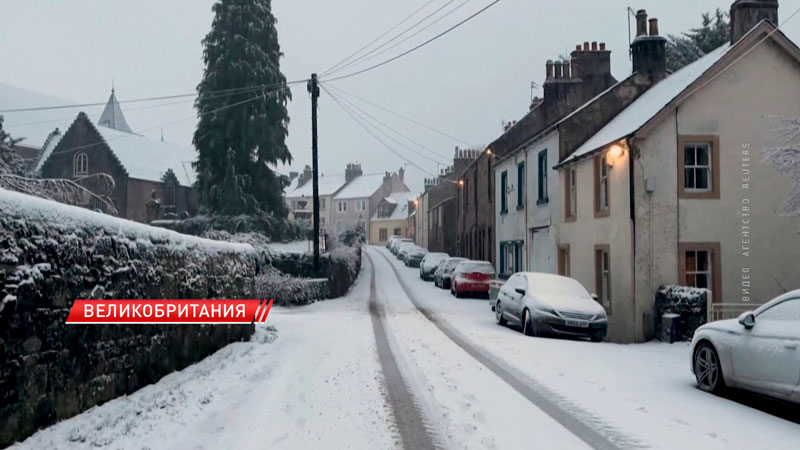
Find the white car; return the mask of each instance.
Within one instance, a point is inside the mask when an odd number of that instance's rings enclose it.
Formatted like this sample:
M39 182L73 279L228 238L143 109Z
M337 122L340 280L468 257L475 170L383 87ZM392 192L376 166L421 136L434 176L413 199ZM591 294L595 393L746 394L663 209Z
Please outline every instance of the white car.
M745 312L737 319L717 321L702 326L694 334L692 345L692 369L700 389L710 392L720 392L726 387L739 388L800 404L800 289L780 296L751 312Z
M601 342L607 334L608 320L605 310L587 290L575 279L551 274L527 272L520 272L511 276L500 290L497 299L490 303L492 309L495 313L495 321L501 325L511 322L518 324L526 335L550 335L588 338L594 342Z

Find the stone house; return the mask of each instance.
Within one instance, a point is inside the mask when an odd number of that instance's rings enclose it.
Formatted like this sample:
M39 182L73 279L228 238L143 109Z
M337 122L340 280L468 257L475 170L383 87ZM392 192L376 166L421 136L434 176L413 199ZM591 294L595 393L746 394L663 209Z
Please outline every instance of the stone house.
M71 179L98 195L111 197L120 217L146 223L156 219L186 217L196 214L198 207L198 195L192 187L196 177L190 162L197 158L195 151L133 133L127 123L113 91L97 125L93 123L85 113L81 112L65 132L44 147L36 167L42 177ZM84 206L91 209L102 208L88 197ZM109 175L113 180L113 188L102 182L102 174Z
M731 41L666 78L648 90L557 166L565 187L558 222L558 245L566 251L565 271L598 295L609 313L609 339L622 342L641 341L652 338L654 297L659 285L674 284L708 289L713 299L712 309L721 304L756 305L797 286L798 275L796 258L800 251L796 220L781 215L783 193L788 193L792 181L764 163L761 151L777 145L775 116L800 116L800 49L778 29L778 2L737 0L731 8ZM640 20L636 40L649 39Z
M392 193L380 200L377 204L377 208L370 221L368 242L372 245L385 245L391 235L407 236L408 230L408 218L414 211L414 203L415 195L408 191Z
M594 42L590 46L587 42L579 51L573 52L571 64L560 61L546 61L546 79L543 85L543 99L535 98L528 113L521 119L506 126L504 133L493 142L459 175L457 204L458 212L457 229L459 254L468 258L498 263L495 224L496 199L495 188L497 181L494 176L495 158L502 158L616 83L610 71L610 52L605 49L605 45Z
M649 88L666 76L663 46L664 38L657 35L657 19L651 19L653 35L632 44L633 73L601 93L553 125L545 129L503 157L496 157L494 169L495 189L498 199L495 204L496 248L497 255L496 270L503 278L519 271L529 271L553 273L559 272L558 228L554 226L560 210L561 180L553 166L567 156ZM564 61L561 66L547 66L547 80L559 79L557 71L562 70L561 77L581 78L584 67L579 63L587 59L586 55L595 52L588 42L577 46L571 55L571 61ZM603 67L610 54L601 43ZM638 17L646 24L646 12L641 10Z

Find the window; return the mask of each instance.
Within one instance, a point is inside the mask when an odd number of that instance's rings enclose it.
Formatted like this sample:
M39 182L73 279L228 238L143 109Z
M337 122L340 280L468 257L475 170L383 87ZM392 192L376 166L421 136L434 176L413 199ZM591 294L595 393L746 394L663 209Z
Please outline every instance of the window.
M382 242L387 241L388 239L388 229L386 228L380 228L379 231L379 241Z
M366 200L357 200L356 203L356 211L361 212L365 211L367 202Z
M400 236L402 235L402 231L401 228L394 228L393 231L393 235Z
M466 176L463 180L463 187L462 191L463 197L463 201L464 209L466 210L468 206L468 190L469 184L467 179Z
M800 299L789 299L774 306L762 312L758 317L759 320L792 321L800 321Z
M603 154L594 158L594 206L594 217L606 217L610 215L609 196L609 169L607 155Z
M608 245L595 245L595 262L596 294L600 303L606 310L609 315L611 312L611 293L610 270L610 251Z
M539 152L538 157L538 195L537 204L544 204L548 202L548 184L547 153L546 149Z
M679 140L678 165L678 185L680 198L720 199L719 152L719 138L715 136L680 136Z
M525 181L525 162L520 162L517 167L517 209L521 209L524 208Z
M576 168L574 165L567 168L565 172L565 222L571 222L576 220L577 210L577 183Z
M570 248L569 245L560 245L558 249L558 274L567 277L571 276Z
M501 194L500 192L501 198L501 214L507 213L507 195L508 179L507 181L508 175L506 170L501 173Z
M320 209L325 209L326 207L326 200L327 199L323 198L321 199L320 200Z
M489 181L487 184L487 195L490 205L493 200L493 179L492 162L492 158L490 155L487 159L487 172L489 175Z
M683 243L679 245L679 268L680 284L691 287L709 289L712 293L712 299L715 303L721 301L721 284L720 247L719 243Z
M73 176L75 177L88 175L88 155L82 152L76 154L74 158L74 167Z
M522 267L522 251L523 243L520 241L509 241L500 243L500 273L506 275L510 275L520 271Z
M378 218L389 218L391 215L396 205L392 205L387 203L383 203L378 206L378 212L377 210Z
M346 212L347 210L347 203L343 201L338 201L337 204L338 212L341 213Z

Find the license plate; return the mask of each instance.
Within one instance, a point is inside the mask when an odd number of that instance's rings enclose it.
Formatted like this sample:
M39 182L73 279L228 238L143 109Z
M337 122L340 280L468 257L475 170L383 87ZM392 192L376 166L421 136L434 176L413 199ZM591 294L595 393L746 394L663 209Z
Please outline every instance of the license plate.
M568 326L583 328L587 328L589 327L589 323L588 322L572 320L565 320L565 324Z

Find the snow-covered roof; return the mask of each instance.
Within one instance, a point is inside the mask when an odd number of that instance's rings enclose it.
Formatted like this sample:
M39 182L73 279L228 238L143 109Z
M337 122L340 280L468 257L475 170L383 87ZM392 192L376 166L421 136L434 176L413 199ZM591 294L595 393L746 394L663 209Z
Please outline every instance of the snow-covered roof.
M345 174L339 174L327 175L321 174L318 179L319 189L319 195L324 196L329 196L334 194L346 184ZM300 187L292 191L286 190L286 197L290 198L301 197L313 197L313 185L312 180L309 180Z
M565 164L578 159L604 146L620 140L633 134L641 128L713 66L732 48L730 44L726 43L693 63L688 65L669 76L648 90L582 145L571 155L560 164Z
M374 221L388 221L403 220L409 218L409 209L408 202L413 200L415 196L412 192L407 191L405 192L398 192L392 193L382 200L397 205L393 210L390 217L380 218L378 216L378 210L374 213L371 220Z
M343 199L366 198L374 194L380 187L383 183L385 173L378 173L374 174L368 174L359 176L347 183L335 196L336 199Z
M63 133L73 121L77 112L69 109L54 109L48 110L0 113L4 118L4 128L14 138L24 138L20 145L35 148L42 148L47 141L50 134L57 128ZM72 101L57 98L0 83L0 110L6 110L58 106L73 103Z
M129 127L121 109L120 105L116 98L114 89L112 87L112 91L108 101L98 121L98 125L124 132L132 133L131 127Z
M172 169L182 185L192 185L197 176L191 164L197 157L195 150L185 148L166 142L149 138L144 136L115 130L97 125L95 128L128 173L131 178L155 181L160 181L167 169ZM56 145L48 145L42 153L36 168L40 170L45 161L50 157ZM60 148L58 152L70 150Z

